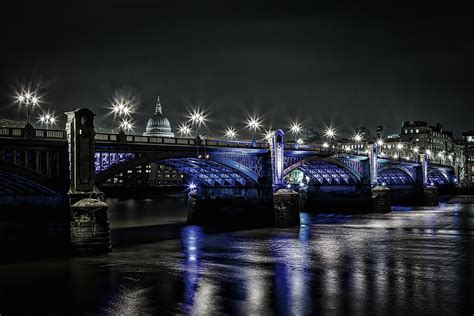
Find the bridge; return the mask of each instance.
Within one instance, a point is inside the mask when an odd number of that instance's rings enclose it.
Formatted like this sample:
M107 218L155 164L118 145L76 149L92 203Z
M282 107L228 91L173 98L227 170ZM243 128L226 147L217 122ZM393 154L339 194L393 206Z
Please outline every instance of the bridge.
M105 202L100 201L101 193L98 186L117 175L137 167L154 162L171 167L183 173L189 185L188 201L190 222L198 222L204 213L225 204L242 203L256 211L263 208L270 211L274 224L283 227L299 224L299 210L323 206L352 205L356 203L376 212L389 212L391 201L410 200L420 204L437 204L437 192L453 185L455 181L454 170L449 166L431 164L427 156L423 154L416 160L397 160L379 157L377 144L372 145L367 155L314 146L285 143L283 130L277 130L268 142L231 141L208 139L173 138L119 134L95 133L93 112L85 108L66 113L69 117L65 130L52 130L20 128L0 128L0 203L6 205L42 204L63 207L71 212L71 242L78 248L108 250L110 238Z

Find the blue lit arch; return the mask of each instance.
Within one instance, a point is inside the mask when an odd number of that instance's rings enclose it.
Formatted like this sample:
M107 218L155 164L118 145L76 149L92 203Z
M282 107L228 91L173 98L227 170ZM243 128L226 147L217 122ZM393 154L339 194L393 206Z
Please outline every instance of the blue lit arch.
M319 185L354 185L359 182L359 178L345 167L339 164L332 161L323 160L317 159L312 159L304 162L297 163L296 165L291 168L287 168L285 171L285 175L296 169L301 170L304 174L310 178L310 180Z
M409 172L403 168L390 166L392 167L384 168L378 170L377 174L377 178L378 182L382 184L384 183L388 185L411 185L415 183L415 180Z
M195 153L183 152L159 152L140 156L136 154L132 155L125 153L116 156L124 159L119 159L114 163L105 164L106 169L100 168L96 169L95 183L100 184L118 174L134 168L138 166L150 163L156 163L166 165L183 173L194 181L206 186L250 186L258 184L258 175L254 174L247 168L238 168L234 166L235 162L223 159L218 162L212 158L208 159L199 159L195 157ZM102 154L96 157L96 166L97 168L98 159L102 159ZM109 154L108 157L114 156Z
M450 182L447 175L445 173L438 169L433 169L428 172L428 182L429 184L433 184L437 186L445 186L450 184Z
M287 175L292 171L296 169L300 170L314 182L320 185L354 185L361 182L361 175L349 166L338 160L329 158L310 157L299 161L292 165L286 168L284 174Z
M247 176L235 170L211 160L206 159L188 158L172 158L159 161L158 163L168 166L181 172L187 175L189 179L195 182L199 182L201 185L214 187L217 186L247 186L257 184L254 180Z

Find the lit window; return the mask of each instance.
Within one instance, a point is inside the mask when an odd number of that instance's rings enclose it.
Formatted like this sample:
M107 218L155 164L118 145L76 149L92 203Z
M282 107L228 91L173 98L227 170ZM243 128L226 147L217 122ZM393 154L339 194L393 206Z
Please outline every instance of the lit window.
M419 129L416 129L416 133L419 133Z

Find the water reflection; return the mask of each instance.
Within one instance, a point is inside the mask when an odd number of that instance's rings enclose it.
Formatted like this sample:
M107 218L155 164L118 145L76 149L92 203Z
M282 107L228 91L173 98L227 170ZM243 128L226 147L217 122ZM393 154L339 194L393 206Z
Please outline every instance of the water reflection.
M31 296L35 304L28 310L69 314L72 310L66 302L74 302L74 313L141 314L185 314L206 315L219 314L288 315L321 314L453 314L472 313L474 298L474 206L443 206L435 209L414 208L395 211L389 214L347 215L301 213L301 227L286 229L261 229L237 232L211 233L200 226L185 226L180 228L180 238L114 249L112 255L75 259L56 265L41 263L0 266L0 312L10 313L19 311L14 302ZM54 275L55 287L48 287L50 277ZM126 219L135 224L147 219ZM153 227L160 228L156 221ZM82 290L72 291L67 288Z
M184 285L184 309L191 311L194 304L196 293L198 289L198 283L201 276L200 265L200 256L202 237L203 235L202 228L198 226L186 226L182 232L182 243L184 258L184 267L183 271ZM200 298L202 301L202 292Z

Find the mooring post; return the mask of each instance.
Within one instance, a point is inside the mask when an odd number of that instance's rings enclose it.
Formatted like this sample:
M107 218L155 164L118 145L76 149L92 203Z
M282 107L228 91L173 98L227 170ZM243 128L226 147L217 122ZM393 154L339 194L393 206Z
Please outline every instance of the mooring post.
M110 230L107 209L108 206L102 199L103 194L96 187L94 181L95 170L94 161L95 146L94 113L88 109L83 108L70 112L66 112L68 118L66 128L69 156L70 188L68 193L70 197L71 221L71 242L73 250L78 253L88 253L109 252L111 248Z

